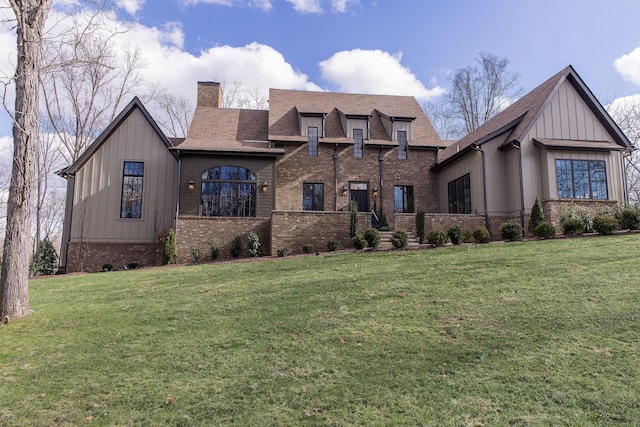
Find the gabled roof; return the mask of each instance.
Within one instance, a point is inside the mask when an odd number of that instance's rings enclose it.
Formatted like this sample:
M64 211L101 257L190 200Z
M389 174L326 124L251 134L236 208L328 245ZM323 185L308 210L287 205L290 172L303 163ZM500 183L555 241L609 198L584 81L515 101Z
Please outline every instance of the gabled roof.
M232 109L203 106L198 106L196 110L185 140L175 148L181 152L203 152L274 155L284 154L284 150L271 148L267 136L268 111L262 110Z
M57 172L56 173L64 178L77 172L96 152L136 109L140 111L158 136L167 148L171 148L172 144L164 134L136 95L132 100L114 119L109 125L94 141L76 161L71 165ZM177 159L176 155L173 156Z
M470 150L472 146L479 145L502 133L510 132L503 147L505 147L512 143L520 143L535 124L561 85L566 81L570 83L617 144L625 149L633 149L630 142L583 81L571 65L569 65L540 85L525 95L513 104L457 142L452 144L439 155L440 161L433 169L437 169L463 155Z
M269 100L268 139L274 141L293 141L306 142L306 138L301 135L299 115L323 113L325 120L325 136L318 141L326 143L353 143L353 139L347 138L341 117L369 117L370 137L365 144L397 145L397 141L392 140L382 120L403 119L412 121L412 138L409 142L410 147L445 147L415 98L410 96L401 96L341 93L270 89Z

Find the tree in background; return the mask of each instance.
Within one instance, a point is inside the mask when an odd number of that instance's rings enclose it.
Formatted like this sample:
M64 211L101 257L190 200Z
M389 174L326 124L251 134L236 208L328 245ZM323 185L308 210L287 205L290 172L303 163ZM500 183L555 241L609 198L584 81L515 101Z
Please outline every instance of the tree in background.
M633 146L637 148L640 141L640 96L636 95L620 99L610 104L607 108L612 117L631 142ZM630 153L626 158L626 165L627 187L630 202L634 203L640 201L640 154L637 150Z
M57 268L58 256L51 242L47 237L39 243L30 263L30 272L33 276L48 275L54 274Z
M509 59L481 51L476 59L477 65L471 65L455 71L450 78L451 88L443 97L440 104L425 104L423 107L442 139L458 139L471 132L486 122L509 105L513 99L522 94L522 89L518 84L520 77L519 73L508 71Z

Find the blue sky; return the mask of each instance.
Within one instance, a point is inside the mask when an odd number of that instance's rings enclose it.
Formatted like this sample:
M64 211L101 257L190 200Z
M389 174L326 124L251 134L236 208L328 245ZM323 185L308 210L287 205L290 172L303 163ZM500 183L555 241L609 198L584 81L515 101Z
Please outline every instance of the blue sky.
M248 87L266 91L268 87L414 95L421 101L436 100L447 90L449 73L472 63L482 50L511 60L510 69L521 74L520 86L527 92L567 65L572 64L598 98L605 103L640 92L640 0L611 0L606 2L590 0L455 0L449 1L405 0L118 0L118 18L138 24L119 39L120 44L140 44L149 65L144 77L162 83L174 94L194 100L197 80L237 81ZM0 32L0 70L10 75L13 36L9 27L3 26ZM8 115L0 112L0 138L10 135Z

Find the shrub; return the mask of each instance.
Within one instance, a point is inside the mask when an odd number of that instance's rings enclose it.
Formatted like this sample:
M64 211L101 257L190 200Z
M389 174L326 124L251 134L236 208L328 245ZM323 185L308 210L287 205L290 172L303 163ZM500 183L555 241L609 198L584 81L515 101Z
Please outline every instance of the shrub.
M285 247L286 248L281 248L277 250L277 253L278 257L285 257L288 255L289 251L289 249Z
M419 241L420 244L424 243L425 239L425 213L424 209L418 209L416 214L415 219L417 234Z
M139 263L135 262L133 262L125 265L125 269L128 270L134 270L138 268L139 267Z
M302 249L304 253L306 253L308 254L313 252L314 248L314 246L309 244L305 245L303 245Z
M464 240L464 236L465 234L459 225L454 225L450 227L449 227L447 231L447 235L451 241L452 245L460 245Z
M463 233L463 242L468 243L472 243L476 240L475 239L473 235L473 232L469 230L465 230Z
M334 240L330 240L329 242L328 240L327 246L329 251L335 251L340 247L340 243L338 241Z
M54 274L57 269L57 263L58 257L52 244L47 237L45 239L38 243L35 254L33 256L30 265L30 272L33 276L48 275Z
M540 201L538 197L536 197L534 204L532 208L528 229L529 232L535 234L535 230L537 226L541 223L545 221L545 217Z
M360 235L355 235L351 240L353 245L356 249L360 250L365 248L367 244L366 240Z
M636 230L640 229L640 209L637 205L621 204L616 208L615 215L621 229Z
M391 242L394 247L399 249L404 248L408 246L408 235L406 231L402 230L396 230L392 233Z
M480 227L473 231L473 236L476 242L481 243L489 243L491 240L491 235L489 231L484 227Z
M443 231L439 230L432 230L428 233L427 238L427 242L432 245L436 247L445 245L447 241L447 236Z
M162 264L165 265L169 263L176 263L177 256L176 243L175 233L174 233L173 229L169 229L169 230L164 241L162 256Z
M383 214L381 217L379 224L380 229L387 229L388 231L388 222L386 217L387 216Z
M191 254L192 260L194 263L200 260L202 254L199 248L195 246L191 246L189 249Z
M592 220L589 211L585 208L576 208L572 202L567 210L563 206L560 210L560 224L564 234L574 234L587 232L588 233L593 231ZM564 222L571 220L571 224L569 226L569 230L577 227L581 230L577 232L569 233L564 231L565 227ZM582 223L582 227L579 228L576 219Z
M113 271L113 265L109 263L105 263L107 264L103 264L102 269L103 272L108 272Z
M250 231L248 235L248 241L247 246L248 252L251 257L257 257L260 255L260 251L261 243L258 234L253 231Z
M377 248L379 245L381 240L379 231L377 229L373 228L367 228L364 233L363 237L367 244L367 246L373 249Z
M534 233L538 238L543 239L547 239L552 238L556 235L556 230L554 226L550 223L544 221L539 223L537 227L535 228Z
M211 261L212 260L216 260L218 257L220 252L220 248L216 240L217 239L211 239L210 244Z
M501 224L500 231L501 235L504 240L510 241L514 241L522 239L522 226L519 224L512 221L508 221Z
M236 234L234 238L231 243L230 250L230 255L234 258L238 258L240 255L242 251L242 242L240 234Z
M571 217L564 220L561 224L562 229L564 234L572 235L584 233L585 229L584 222L579 218L575 217Z
M357 232L358 217L357 206L356 202L352 200L350 203L350 238L354 238L356 236Z
M611 235L616 230L618 225L617 221L614 217L606 215L596 215L593 219L593 227L594 231L600 234L607 235Z

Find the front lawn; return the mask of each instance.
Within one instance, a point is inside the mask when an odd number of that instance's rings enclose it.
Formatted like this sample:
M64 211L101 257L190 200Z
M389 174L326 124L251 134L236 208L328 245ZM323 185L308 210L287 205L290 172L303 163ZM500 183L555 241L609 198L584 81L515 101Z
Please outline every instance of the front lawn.
M233 425L244 426L337 425L402 425L411 426L636 424L640 418L640 234L621 236L439 248L435 250L329 254L244 263L227 263L55 277L30 281L32 315L0 328L0 426L44 425Z

